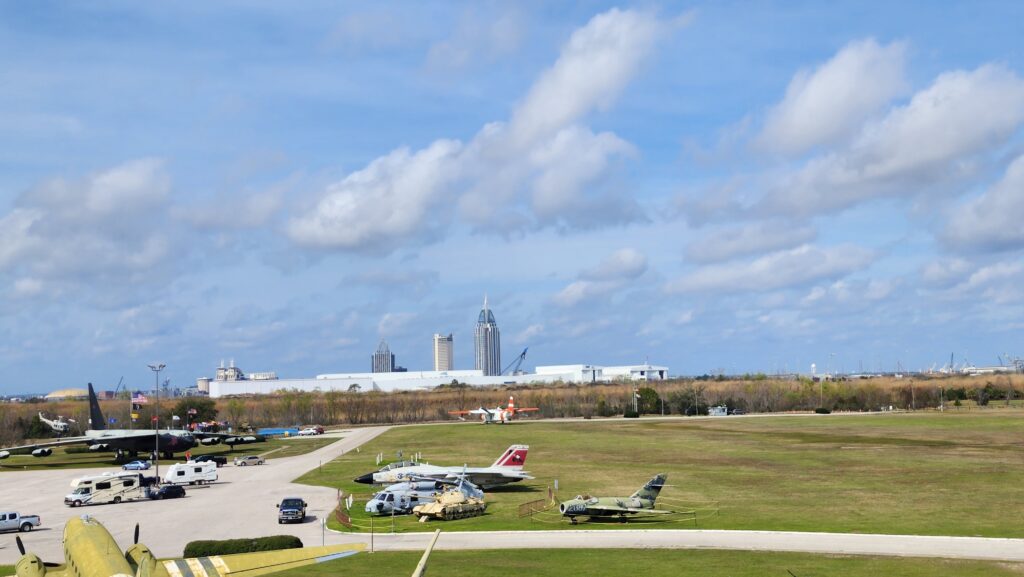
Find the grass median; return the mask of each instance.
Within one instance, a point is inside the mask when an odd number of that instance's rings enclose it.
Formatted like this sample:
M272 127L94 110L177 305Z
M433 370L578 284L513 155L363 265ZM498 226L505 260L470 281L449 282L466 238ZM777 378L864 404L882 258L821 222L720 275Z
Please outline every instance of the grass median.
M511 443L530 444L526 467L537 480L487 492L488 511L485 516L444 523L417 523L410 515L393 520L396 531L427 530L436 525L451 530L517 530L569 528L569 524L551 512L519 519L519 504L545 498L558 479L557 496L563 499L584 493L605 496L628 496L657 472L670 473L659 503L668 509L696 511L696 518L675 517L672 522L632 521L631 525L646 528L703 528L1008 537L1024 537L1024 526L1017 521L1024 516L1024 460L1021 447L1024 411L1005 410L935 413L656 420L615 420L584 422L519 422L504 426L458 425L396 428L366 444L359 453L351 452L299 478L297 482L334 487L359 496L349 514L361 528L370 524L362 506L373 488L353 482L354 477L375 469L374 456L380 452L393 461L399 449L407 457L420 450L429 462L445 465L487 466ZM391 530L391 518L376 518L376 529ZM622 528L619 523L587 523L588 528ZM334 518L329 526L341 529Z

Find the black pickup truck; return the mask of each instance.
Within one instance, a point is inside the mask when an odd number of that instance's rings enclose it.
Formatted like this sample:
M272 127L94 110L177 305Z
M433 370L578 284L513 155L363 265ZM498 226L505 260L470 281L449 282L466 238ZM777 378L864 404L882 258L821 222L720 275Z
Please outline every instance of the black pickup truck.
M279 510L278 515L278 520L279 524L290 522L295 522L302 523L305 519L307 505L302 498L286 498L277 506Z
M219 455L202 455L195 458L193 462L205 462L207 461L214 462L218 468L227 465L227 458L223 456Z

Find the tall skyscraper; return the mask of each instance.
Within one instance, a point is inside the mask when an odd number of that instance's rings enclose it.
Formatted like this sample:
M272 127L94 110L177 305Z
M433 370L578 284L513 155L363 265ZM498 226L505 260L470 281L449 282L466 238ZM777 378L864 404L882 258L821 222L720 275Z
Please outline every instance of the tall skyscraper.
M446 336L439 334L433 334L433 341L434 371L448 371L454 369L453 358L453 338L452 333Z
M388 345L384 339L382 339L377 350L372 356L372 372L379 373L394 372L395 362L395 356L390 351Z
M475 368L482 371L484 375L496 376L501 374L500 341L500 333L493 314L488 307L487 299L485 295L483 306L478 318L478 322L475 329Z

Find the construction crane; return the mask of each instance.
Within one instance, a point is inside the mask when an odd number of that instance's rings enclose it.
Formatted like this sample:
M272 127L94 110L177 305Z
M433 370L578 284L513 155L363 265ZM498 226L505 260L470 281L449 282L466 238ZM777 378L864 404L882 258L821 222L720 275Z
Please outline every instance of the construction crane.
M519 373L522 364L526 357L528 349L527 346L520 354L516 359L507 366L505 368L501 373L503 375L514 375Z

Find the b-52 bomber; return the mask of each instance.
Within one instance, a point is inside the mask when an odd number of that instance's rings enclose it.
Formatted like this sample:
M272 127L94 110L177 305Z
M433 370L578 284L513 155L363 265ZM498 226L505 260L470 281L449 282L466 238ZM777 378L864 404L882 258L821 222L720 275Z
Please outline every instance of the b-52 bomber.
M660 473L649 481L639 490L629 497L594 497L581 495L560 504L559 509L562 515L569 518L572 524L577 524L577 517L583 516L590 517L618 517L620 521L625 522L627 515L639 515L672 514L672 511L655 509L655 501L664 485L668 474Z
M353 480L359 483L381 485L388 485L409 480L435 479L452 481L463 478L482 489L487 489L511 483L533 479L523 468L529 447L525 445L512 445L489 467L439 466L422 463L399 462L388 465L377 471L365 474Z
M67 520L62 538L64 555L63 563L44 563L38 555L27 552L20 536L15 539L22 555L15 567L16 577L161 577L225 577L236 576L255 577L350 556L366 549L364 544L335 545L182 559L157 559L147 546L139 543L139 525L135 527L134 544L123 552L109 532L101 523L89 516ZM420 577L425 575L428 558L438 538L437 530L412 576Z
M151 429L108 429L91 382L88 387L90 410L90 427L83 436L68 437L27 445L0 449L0 459L4 459L17 452L28 452L35 457L46 457L51 455L54 447L72 445L87 445L90 450L99 451L115 450L119 457L126 452L135 458L140 452L149 453L157 450L157 435L159 439L159 450L162 456L167 459L173 458L174 453L187 451L199 445L215 445L223 443L228 445L243 444L264 441L263 437L255 435L247 435L243 436L219 433L194 433L184 430L163 430L156 433Z

